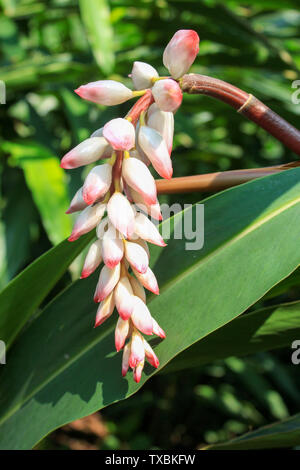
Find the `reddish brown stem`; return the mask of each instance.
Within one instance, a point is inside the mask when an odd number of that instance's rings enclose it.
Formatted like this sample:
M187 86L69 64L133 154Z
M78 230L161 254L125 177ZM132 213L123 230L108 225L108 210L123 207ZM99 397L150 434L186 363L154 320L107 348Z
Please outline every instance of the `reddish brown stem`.
M112 175L112 183L110 189L110 193L112 196L113 192L118 188L114 187L117 185L114 183L118 182L119 185L122 169L122 165L124 153L123 151L116 151L116 156L117 154L116 160L113 166Z
M252 95L247 93L228 83L218 79L207 76L196 74L188 74L183 76L180 82L183 91L190 94L204 94L220 100L228 104L234 108L240 113L257 124L297 154L300 155L300 131L290 124Z
M142 112L147 110L150 105L154 102L154 98L150 89L145 92L145 93L134 105L129 112L126 117L131 119L131 121L135 126L139 117Z
M288 169L292 167L299 166L299 162L293 162L293 163L285 165L264 168L260 168L241 170L237 170L213 173L183 177L173 178L169 180L160 179L156 181L157 190L159 194L163 194L184 193L197 191L204 192L213 192L222 190L260 177L269 175Z

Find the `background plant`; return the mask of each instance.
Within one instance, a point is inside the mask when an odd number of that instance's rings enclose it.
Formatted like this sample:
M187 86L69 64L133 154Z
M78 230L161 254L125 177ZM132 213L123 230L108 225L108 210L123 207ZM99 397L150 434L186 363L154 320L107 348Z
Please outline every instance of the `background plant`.
M3 290L11 279L70 233L71 221L64 214L71 196L81 184L83 176L80 168L67 177L59 167L59 158L69 149L84 139L103 122L126 113L126 104L117 108L104 108L88 105L74 96L73 89L82 83L103 78L119 79L130 72L130 64L134 59L149 62L163 74L161 55L167 41L178 28L196 29L201 37L200 53L192 71L221 78L255 95L297 127L299 107L291 102L291 82L298 78L299 56L299 15L296 2L255 2L248 5L232 0L223 4L213 1L194 2L166 1L82 1L18 2L2 0L3 13L0 19L1 59L0 79L6 82L8 104L0 106L1 134L1 286ZM208 341L216 324L208 329L200 353L190 348L170 364L146 384L137 395L101 411L107 433L96 444L102 448L192 447L226 440L246 431L297 413L299 408L298 378L297 369L290 361L292 339L299 337L298 305L294 304L281 313L286 320L279 335L274 325L274 339L269 331L249 349L230 350L228 358L222 357L220 343L226 332L221 333L205 363L198 360L209 350ZM18 433L17 447L32 445L43 436L30 429L31 443L26 442L20 422L26 407L22 400L28 390L40 389L45 377L39 377L41 364L31 363L31 374L25 369L18 395L13 393L14 377L9 378L9 364L19 364L40 348L32 344L32 335L39 328L47 346L66 326L53 321L64 316L69 295L77 290L77 283L69 287L81 268L81 259L76 260L67 272L67 264L83 249L84 243L70 249L64 244L44 257L44 266L33 264L34 273L15 280L2 294L0 326L12 345L7 366L2 367L1 420L7 441L1 443L2 448L9 445L10 428ZM223 104L202 96L185 96L183 105L176 116L175 144L173 154L174 176L272 165L293 161L295 156L267 134ZM261 247L274 275L258 293L259 286L254 285L251 310L267 307L280 316L274 304L299 300L297 267L299 260L297 222L287 210L277 227L267 229L263 238L257 237L250 251L248 239L243 247L236 247L235 257L239 257L240 269L246 272L252 255ZM288 204L293 200L297 209L299 170L294 169L288 175L253 183L248 194L252 215L244 219L245 226L280 202ZM62 361L46 371L53 380L64 366L65 354L80 356L83 349L96 347L103 338L89 337L78 341L90 327L89 320L75 328L67 343L73 350L64 350L66 335L62 334L52 356ZM208 202L207 210L213 221L218 210L239 199L241 194L237 188ZM62 397L49 389L38 401L47 415L47 408L59 406ZM161 202L199 202L204 196L198 193L160 197ZM67 385L65 401L74 407L73 420L81 415L74 391ZM165 259L160 260L156 252L157 271L161 268L161 281L168 282L176 273L175 262L169 274L162 269ZM215 238L222 225L220 218L211 229L211 253L223 241ZM294 239L290 239L291 251L283 253L280 248L286 244L285 224L294 229ZM84 403L88 403L97 386L93 382L79 395ZM195 293L190 302L197 317L206 320L205 312L198 312L199 297ZM257 195L262 188L271 193L263 208ZM207 272L206 296L217 283ZM235 234L240 230L233 210L232 218ZM185 256L184 261L186 269L195 261ZM273 315L265 311L259 318L273 319ZM292 275L276 287L270 288L293 271ZM70 382L74 365L65 371ZM297 437L282 444L294 447ZM108 404L109 390L104 391L104 405ZM240 334L228 331L229 338L237 338ZM80 307L88 312L93 307L84 304ZM218 311L208 318L217 321ZM49 437L43 446L54 445ZM34 322L24 325L33 314ZM224 241L233 235L225 232ZM86 297L91 296L85 284ZM262 263L261 252L256 261ZM66 288L61 297L55 298Z

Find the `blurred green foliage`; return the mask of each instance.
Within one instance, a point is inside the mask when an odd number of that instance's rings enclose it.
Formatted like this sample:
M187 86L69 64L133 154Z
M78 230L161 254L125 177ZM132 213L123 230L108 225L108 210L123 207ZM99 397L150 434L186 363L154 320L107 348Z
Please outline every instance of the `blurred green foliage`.
M0 233L0 287L5 286L7 282L38 256L68 235L71 228L71 217L64 214L71 197L81 184L86 169L65 172L58 166L62 155L111 118L124 115L129 103L116 107L106 108L82 101L72 91L81 84L104 78L121 80L130 87L129 75L133 60L149 62L162 74L166 73L162 63L162 50L176 30L185 28L197 30L201 39L199 55L191 70L228 81L256 96L297 127L300 106L292 103L292 82L297 79L300 62L300 16L297 0L256 0L251 2L203 0L88 0L44 0L1 0L0 33L0 78L6 85L6 105L0 105L1 136L0 141L1 212ZM110 431L101 448L174 448L193 447L230 438L237 434L286 416L299 410L299 376L290 362L290 350L269 354L257 354L244 360L235 358L192 370L154 377L139 394L102 412ZM185 96L183 104L175 117L174 176L271 165L292 161L296 157L278 142L224 104L203 96ZM161 198L179 202L196 202L202 198L198 193ZM58 287L63 288L78 272L81 261L77 261ZM280 298L287 300L299 298L299 289L294 287Z

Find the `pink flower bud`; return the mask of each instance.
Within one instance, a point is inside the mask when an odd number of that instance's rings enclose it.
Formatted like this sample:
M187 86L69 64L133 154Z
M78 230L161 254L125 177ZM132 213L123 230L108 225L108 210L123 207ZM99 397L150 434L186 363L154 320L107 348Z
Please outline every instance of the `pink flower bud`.
M157 193L155 181L153 177L145 164L139 160L135 158L130 157L124 159L122 167L122 175L125 180L129 186L142 195L146 203L151 205L156 203L157 197Z
M85 258L84 264L81 275L81 279L88 277L91 274L95 271L102 261L102 257L101 240L97 240L91 244L87 254Z
M156 355L151 347L147 341L143 338L143 342L145 350L145 353L146 357L151 365L156 368L159 366L159 361Z
M68 240L73 241L77 240L79 237L95 228L97 224L101 221L106 209L106 204L98 203L94 205L86 207L80 214L76 220L73 230Z
M85 165L87 165L105 157L105 152L107 153L109 146L107 141L102 137L90 137L82 142L70 151L62 158L60 166L65 169L73 169Z
M148 64L143 62L135 61L132 69L131 76L134 86L136 90L140 90L148 88L152 87L152 83L151 79L153 78L157 78L158 76L158 72L152 66Z
M133 292L131 284L126 276L123 276L119 281L115 289L115 300L117 309L120 316L123 320L129 319L132 313L133 307Z
M166 244L164 241L155 225L142 213L138 213L135 218L135 224L134 233L144 240L145 240L156 245L164 247Z
M92 82L85 85L80 86L78 89L74 90L80 97L86 100L103 105L107 106L120 104L132 98L133 92L124 85L122 83L111 80L99 80L101 81Z
M167 112L175 112L181 104L182 100L182 92L180 87L177 82L171 79L163 79L165 80L160 80L155 83L152 89L152 93L156 103L161 110Z
M157 295L159 295L159 287L155 276L152 270L148 266L146 273L142 274L137 271L133 269L133 271L138 280L145 288Z
M138 297L145 303L146 303L146 296L144 288L138 280L132 276L130 278L130 282L133 292L134 295Z
M152 318L153 324L153 333L163 339L165 339L166 335L164 331L159 325L154 318Z
M138 206L138 208L145 212L147 214L152 218L156 220L162 220L162 214L161 214L159 202L156 199L156 203L151 205L147 204L141 194L131 188L130 193L134 203Z
M113 312L114 308L114 294L112 291L111 294L104 300L100 303L96 314L95 324L94 327L98 327L99 326L106 320L110 317Z
M82 193L82 187L78 189L78 190L75 194L66 213L67 214L69 214L80 211L86 208L88 206L87 205L83 198Z
M148 255L144 248L137 243L126 241L125 244L125 254L126 258L132 267L141 273L145 273L148 267L149 260Z
M121 118L117 118L110 121L106 124L103 129L103 135L105 138L115 150L129 150L133 148L135 144L135 129L132 123L125 119Z
M141 379L142 372L144 367L144 361L140 361L136 366L133 371L133 377L136 383L139 383Z
M173 78L177 79L181 77L187 72L194 61L199 51L199 36L194 30L179 30L174 35L164 50L163 58L163 62L165 66L169 71Z
M106 266L111 269L115 267L119 263L123 257L124 251L124 247L123 242L119 234L114 227L110 226L108 230L104 234L102 240L102 252L103 260Z
M103 301L113 290L119 280L120 274L120 263L110 270L106 265L101 269L99 280L97 284L94 297L94 301L97 302Z
M152 334L153 328L152 318L150 313L146 305L140 298L135 296L134 299L134 304L131 319L135 327L140 331L145 334L150 335Z
M110 187L112 179L112 166L107 163L105 164L96 166L90 171L85 180L82 191L84 201L88 204L92 204L106 194Z
M172 177L173 171L172 164L168 150L165 142L161 135L154 129L147 126L141 126L139 132L138 137L138 141L140 146L147 156L151 162L153 166L159 175L164 178L169 179Z
M108 215L111 222L117 230L123 234L126 238L132 235L135 226L134 211L131 205L124 195L118 192L115 192L108 202L107 209Z
M160 110L156 103L153 103L149 108L147 114L147 125L160 133L165 141L170 155L171 153L173 144L174 126L174 116L172 112L165 112Z
M125 377L129 368L129 361L130 353L130 349L131 347L129 342L128 344L126 344L123 351L122 364L122 376Z
M119 316L115 330L115 346L118 353L124 346L127 336L128 336L129 330L130 325L128 320L124 320L120 317Z
M145 357L145 352L143 342L143 338L139 332L135 330L134 330L132 334L131 347L130 351L129 364L131 368L135 368L139 362L143 362Z

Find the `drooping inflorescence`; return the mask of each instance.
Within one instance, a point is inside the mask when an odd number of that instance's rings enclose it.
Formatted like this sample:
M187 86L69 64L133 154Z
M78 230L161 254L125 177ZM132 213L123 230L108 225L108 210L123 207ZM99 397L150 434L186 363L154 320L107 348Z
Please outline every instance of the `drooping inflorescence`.
M74 241L84 234L96 228L97 240L92 243L88 251L80 278L86 278L104 262L95 291L94 299L99 305L96 315L95 327L99 326L112 315L115 306L119 315L115 331L115 344L117 352L123 349L122 372L124 377L130 367L133 371L135 381L139 383L146 357L152 366L158 367L160 361L143 335L155 335L165 339L165 333L150 313L146 305L145 288L156 294L160 294L156 278L149 265L149 255L148 242L164 247L165 243L155 225L146 215L156 220L162 220L155 181L148 168L150 164L161 177L171 179L173 171L171 157L174 126L173 114L181 104L182 93L178 79L186 73L194 61L199 49L199 38L196 32L191 30L180 30L172 37L163 54L163 61L172 76L159 78L157 71L150 65L142 62L134 62L131 77L135 90L131 90L121 83L111 80L100 80L79 87L75 92L83 99L104 105L117 105L135 97L140 96L125 118L112 119L64 156L60 165L66 170L101 161L88 174L83 185L74 195L67 213L80 212L68 241Z

